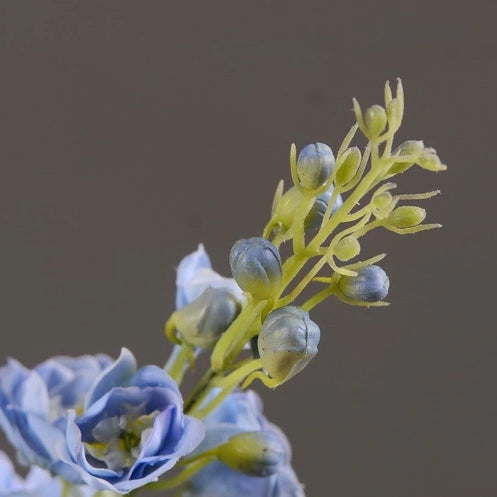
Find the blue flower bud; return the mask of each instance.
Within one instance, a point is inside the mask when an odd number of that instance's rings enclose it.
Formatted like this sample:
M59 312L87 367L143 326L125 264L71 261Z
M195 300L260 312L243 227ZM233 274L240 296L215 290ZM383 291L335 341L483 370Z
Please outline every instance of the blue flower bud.
M321 143L313 143L305 146L301 151L297 160L297 175L302 187L311 190L313 190L323 185L331 175L335 162L335 158L331 149L328 145Z
M270 313L266 318L261 329L258 340L258 346L263 368L271 377L282 383L299 373L317 353L317 348L320 338L320 330L317 324L312 321L307 312L296 306L285 306Z
M306 230L311 230L319 228L329 203L331 197L333 192L333 186L331 188L316 198L313 205L306 218L304 224ZM341 195L338 195L331 210L331 216L340 208L343 203Z
M383 300L387 296L389 288L389 279L384 270L380 267L376 265L371 265L358 270L356 276L342 276L338 283L340 291L347 297L358 301L367 302L375 302Z
M256 299L266 299L273 295L280 286L282 274L282 264L280 255L277 248L264 238L254 237L249 239L242 239L237 241L233 246L230 252L229 261L233 277L242 290L251 293Z
M264 477L276 473L285 462L286 456L286 450L276 435L268 431L251 431L240 433L232 437L224 444L218 447L216 454L219 460L231 468L242 473L253 476Z
M241 310L241 306L232 293L223 288L209 288L203 292L201 296L178 310L174 314L174 325L184 341L196 347L207 348L214 346L223 332L227 329L236 318Z

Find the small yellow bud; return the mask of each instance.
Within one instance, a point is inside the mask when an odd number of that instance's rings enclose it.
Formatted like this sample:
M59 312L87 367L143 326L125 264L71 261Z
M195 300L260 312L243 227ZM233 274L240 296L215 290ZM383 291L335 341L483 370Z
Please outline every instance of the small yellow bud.
M412 140L408 140L400 144L394 151L392 155L394 156L409 156L412 158L418 157L422 154L424 150L424 146L423 141ZM389 174L398 174L403 172L410 168L414 163L412 160L406 162L400 159L394 163L389 170Z
M395 206L395 202L393 196L388 190L384 190L380 192L373 195L371 202L372 211L377 219L385 219L391 212Z
M388 224L396 228L407 228L419 225L426 217L426 213L425 209L415 206L402 206L397 208L391 212L387 219Z
M235 435L217 449L217 455L220 461L236 471L249 475L259 477L267 476L276 473L285 460L286 454L285 448L281 442L275 434L269 431L251 431L249 432L243 432Z
M334 251L335 255L339 260L343 261L347 261L351 259L359 254L361 249L360 244L356 237L352 234L341 239L337 244Z
M403 111L402 104L397 98L393 98L388 104L386 109L386 113L390 129L397 130L400 126L402 119L403 115Z
M347 150L344 154L348 153L343 160L338 159L336 167L335 184L338 186L342 186L350 182L356 173L359 167L361 160L361 153L358 147L352 147Z
M364 122L369 133L371 138L375 138L379 136L385 128L387 123L387 116L386 112L384 108L378 105L374 105L366 110L364 117Z
M444 171L448 167L441 163L440 159L432 149L427 149L421 156L418 160L419 165L424 169L432 171Z

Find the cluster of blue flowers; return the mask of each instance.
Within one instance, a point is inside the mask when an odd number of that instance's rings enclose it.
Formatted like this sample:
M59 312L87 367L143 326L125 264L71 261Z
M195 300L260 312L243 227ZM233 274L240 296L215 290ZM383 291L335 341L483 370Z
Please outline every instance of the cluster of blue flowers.
M385 108L373 105L363 114L354 100L356 124L347 135L335 157L330 147L321 143L306 145L297 157L295 146L291 150L290 161L293 186L285 192L282 181L276 190L271 217L261 236L236 241L228 258L233 279L216 274L202 245L180 262L177 271L176 309L166 323L165 334L174 345L165 367L150 365L139 368L132 353L124 348L116 360L105 355L51 358L30 370L12 358L0 370L0 426L17 452L18 462L32 467L25 480L17 475L7 456L0 452L0 497L106 497L137 492L141 488L164 490L179 487L181 497L304 497L304 489L292 468L290 444L284 434L263 416L260 397L246 387L257 379L273 389L301 372L317 354L321 328L310 318L310 310L331 295L351 305L382 306L389 290L389 277L377 263L385 254L350 263L361 251L360 238L373 229L384 228L402 235L440 226L422 223L426 213L421 207L397 204L405 200L422 200L437 193L391 195L396 184L385 181L417 164L426 170L445 170L434 150L417 141L407 141L392 150L393 139L403 115L403 93L400 81L394 98L387 82L385 90ZM200 354L210 353L210 366L184 400L179 387ZM369 141L364 153L349 145L358 127ZM313 283L325 286L300 304L302 291ZM280 255L281 244L291 241L292 254L284 261Z

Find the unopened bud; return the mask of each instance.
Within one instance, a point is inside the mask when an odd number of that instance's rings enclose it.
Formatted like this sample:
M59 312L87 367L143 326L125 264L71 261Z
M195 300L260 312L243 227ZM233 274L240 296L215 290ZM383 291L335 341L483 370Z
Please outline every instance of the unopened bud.
M202 295L187 305L182 307L174 313L174 323L176 329L184 341L196 347L205 348L213 347L216 343L221 335L231 324L236 318L241 310L241 306L232 293L224 289L218 288L207 288Z
M388 277L383 269L376 265L372 265L357 270L357 276L342 276L338 284L341 291L346 297L363 302L375 302L380 301L385 298L388 293L389 287L389 281Z
M274 218L281 225L284 230L288 230L294 221L298 205L304 195L294 186L287 191L281 198L278 203L275 211ZM314 202L304 221L304 228L306 231L315 229L319 227L326 210L334 188L332 187L322 194L315 198ZM332 215L343 203L341 195L338 195L334 203L331 213Z
M225 443L217 448L216 454L219 460L231 468L242 473L253 476L264 477L276 473L284 462L286 457L286 453L285 448L280 440L273 433L266 431L252 431L250 432L243 432L232 437Z
M349 152L343 160L338 162L334 180L336 185L342 186L350 182L356 173L359 167L361 160L361 153L358 147L353 147L348 150Z
M424 152L418 160L418 164L424 169L437 172L438 171L444 171L448 167L441 163L439 158L434 151L432 152L430 148L429 150Z
M302 187L309 190L314 190L321 186L327 181L331 174L335 163L335 159L332 150L328 145L321 143L313 143L305 146L301 151L297 160L297 175Z
M361 249L360 244L356 237L353 235L348 235L340 240L335 247L334 253L337 258L342 261L347 261L353 258L359 254Z
M333 186L331 188L319 196L315 198L315 201L304 222L304 226L306 230L311 230L319 228L327 208L333 192ZM341 206L343 202L341 195L338 195L335 200L330 214L333 215Z
M402 206L393 210L390 214L387 219L387 223L392 226L396 228L407 228L419 225L425 219L426 215L426 210L422 208L415 206Z
M371 201L372 211L377 219L385 219L390 213L395 206L394 199L391 193L387 189L382 191L374 194Z
M320 330L317 324L310 319L307 312L295 306L285 306L270 313L266 318L261 329L258 340L258 348L264 370L273 378L282 383L299 373L317 353L317 348L320 338Z
M424 145L423 141L413 140L409 140L400 144L394 151L392 155L395 159L395 156L409 156L412 158L417 158L423 153L424 149ZM408 169L414 164L414 160L404 162L400 159L391 166L389 170L389 174L398 174L403 172Z
M393 98L388 104L386 110L386 114L390 129L397 130L400 126L402 120L403 114L403 107L401 101L398 100L398 98Z
M252 237L254 238L238 240L233 246L230 252L229 261L233 277L241 289L252 294L256 299L266 299L273 295L280 286L282 275L282 264L280 255L278 250L275 246L265 239L257 237Z
M385 128L387 123L387 117L385 109L379 105L373 105L366 110L364 117L364 122L369 133L371 138L375 138L379 136Z

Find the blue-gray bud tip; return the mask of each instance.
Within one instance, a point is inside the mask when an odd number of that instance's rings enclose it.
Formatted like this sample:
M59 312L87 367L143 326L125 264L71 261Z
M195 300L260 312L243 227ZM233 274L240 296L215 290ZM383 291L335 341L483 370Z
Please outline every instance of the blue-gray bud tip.
M333 192L334 187L332 187L314 199L314 203L305 220L304 225L306 230L313 230L319 228L327 208ZM330 214L332 215L342 206L343 202L342 196L339 194L336 198Z
M280 255L278 250L275 246L265 239L257 237L247 239L242 239L237 241L233 246L230 252L229 261L233 277L242 290L251 293L256 299L266 299L273 295L280 286L282 274L282 264Z
M389 288L389 278L383 269L376 265L371 265L358 270L356 276L342 276L339 281L339 288L346 297L363 302L377 302L382 300L387 296Z
M297 161L297 175L302 187L311 190L315 189L323 185L331 175L335 162L335 158L331 148L327 145L322 143L315 143L304 146L299 154Z
M320 338L320 330L317 324L312 321L307 312L296 306L285 306L270 313L266 318L261 329L258 340L258 346L263 368L271 377L282 383L299 373L317 353L317 348Z

